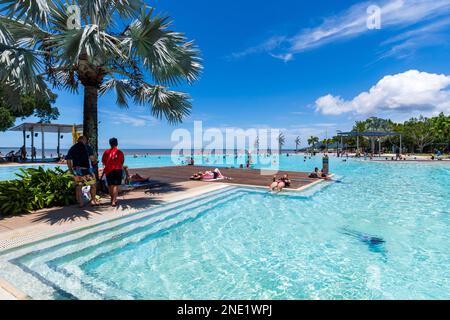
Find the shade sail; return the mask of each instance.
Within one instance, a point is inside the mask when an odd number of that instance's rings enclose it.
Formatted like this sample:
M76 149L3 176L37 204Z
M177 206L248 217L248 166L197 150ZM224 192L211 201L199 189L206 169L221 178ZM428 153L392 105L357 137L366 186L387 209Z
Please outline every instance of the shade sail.
M357 136L364 137L376 137L395 136L401 136L401 134L400 133L392 132L380 132L370 131L368 132L338 132L337 134L338 136L353 137L359 137Z
M38 123L23 123L19 125L8 130L11 131L32 131L39 132L43 131L45 133L72 133L73 125L63 124L58 124ZM83 127L80 123L79 125L75 125L76 129L81 131Z

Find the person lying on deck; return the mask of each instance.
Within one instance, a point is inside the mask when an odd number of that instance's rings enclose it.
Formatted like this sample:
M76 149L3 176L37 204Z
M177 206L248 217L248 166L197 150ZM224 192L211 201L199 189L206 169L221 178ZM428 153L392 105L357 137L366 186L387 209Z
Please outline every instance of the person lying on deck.
M125 180L125 184L130 184L136 182L142 183L143 182L149 182L150 178L148 176L147 178L143 177L137 173L131 175L128 170L128 166L124 166Z
M206 181L210 180L211 181L216 180L220 180L227 179L226 177L222 175L222 174L218 168L217 168L213 171L199 172L190 177L190 180L202 181L200 180Z
M291 185L291 180L289 179L287 174L285 174L282 178L278 179L277 178L276 176L273 177L273 181L269 188L270 188L270 192L271 191L277 190L279 192L280 192L286 187L290 187Z

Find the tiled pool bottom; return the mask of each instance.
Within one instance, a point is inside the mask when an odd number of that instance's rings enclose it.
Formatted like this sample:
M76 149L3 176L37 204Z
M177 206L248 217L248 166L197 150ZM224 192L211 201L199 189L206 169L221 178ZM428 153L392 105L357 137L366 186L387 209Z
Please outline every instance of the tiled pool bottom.
M438 233L436 241L412 243L408 232L399 232L405 223L410 227L408 215L399 217L388 213L389 219L379 216L373 228L362 228L361 221L372 218L360 211L357 217L340 211L339 203L330 201L330 195L342 194L342 189L351 185L345 178L342 183L327 184L306 190L300 194L272 195L260 190L231 187L134 215L58 238L7 252L0 256L0 275L35 299L387 299L400 298L409 299L448 298L447 260L449 251L442 242L445 235ZM344 228L366 231L384 238L387 242L382 246L371 246L343 232ZM421 238L437 231L432 222L423 232Z

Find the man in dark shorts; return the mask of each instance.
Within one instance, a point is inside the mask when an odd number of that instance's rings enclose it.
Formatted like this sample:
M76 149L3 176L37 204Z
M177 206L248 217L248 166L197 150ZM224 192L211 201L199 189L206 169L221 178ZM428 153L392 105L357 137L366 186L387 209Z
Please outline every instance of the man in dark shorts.
M111 147L103 153L102 160L104 167L104 173L106 177L111 198L111 204L113 207L117 207L117 200L119 191L119 187L122 183L123 173L124 156L123 152L118 149L118 140L115 138L111 138L109 142Z
M96 181L94 173L93 175L92 161L95 161L95 157L92 151L92 149L87 146L87 138L82 136L78 138L78 142L70 148L66 157L67 163L69 170L74 176L76 184L76 198L79 203L80 207L84 207L84 202L82 192L82 186L90 186L90 191L91 199L90 203L93 207L98 205L96 198Z

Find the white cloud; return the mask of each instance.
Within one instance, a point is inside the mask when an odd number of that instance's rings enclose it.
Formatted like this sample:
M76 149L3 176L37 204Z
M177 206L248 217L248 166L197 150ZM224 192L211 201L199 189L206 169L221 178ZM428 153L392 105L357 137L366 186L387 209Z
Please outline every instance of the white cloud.
M112 111L108 111L102 110L100 112L108 117L110 122L114 124L123 124L130 125L134 127L140 127L151 126L156 125L158 121L153 116L147 115L130 115L126 113Z
M351 100L345 100L339 96L334 96L330 94L321 97L316 100L316 111L326 115L337 115L349 112L357 114L361 114L396 113L410 113L415 111L420 112L425 115L430 115L442 112L450 112L450 76L442 74L435 74L412 70L398 74L386 76L382 79L367 92L363 92Z
M255 47L249 48L239 53L232 54L236 57L242 57L250 54L264 51L269 52L274 57L286 61L292 60L295 54L322 46L329 43L354 38L367 33L376 31L367 29L367 18L368 20L367 8L375 3L372 2L365 2L353 6L337 15L325 18L322 23L315 27L303 29L293 36L289 36L283 35L274 37ZM415 27L419 22L424 23L428 21L438 21L447 17L450 12L450 0L384 0L376 3L381 9L381 28L400 28ZM413 45L410 40L409 45ZM445 24L439 27L445 27Z
M230 57L233 58L240 58L248 55L257 53L270 51L275 49L277 48L283 43L287 40L285 36L275 36L270 38L262 43L256 46L248 48L245 50L240 52L232 53Z
M450 26L450 19L448 18L433 22L409 31L404 32L396 36L392 37L381 43L382 46L390 48L381 55L380 59L394 56L398 58L404 58L409 56L414 53L418 49L424 47L439 46L441 47L446 44L446 39L448 36L448 30Z

